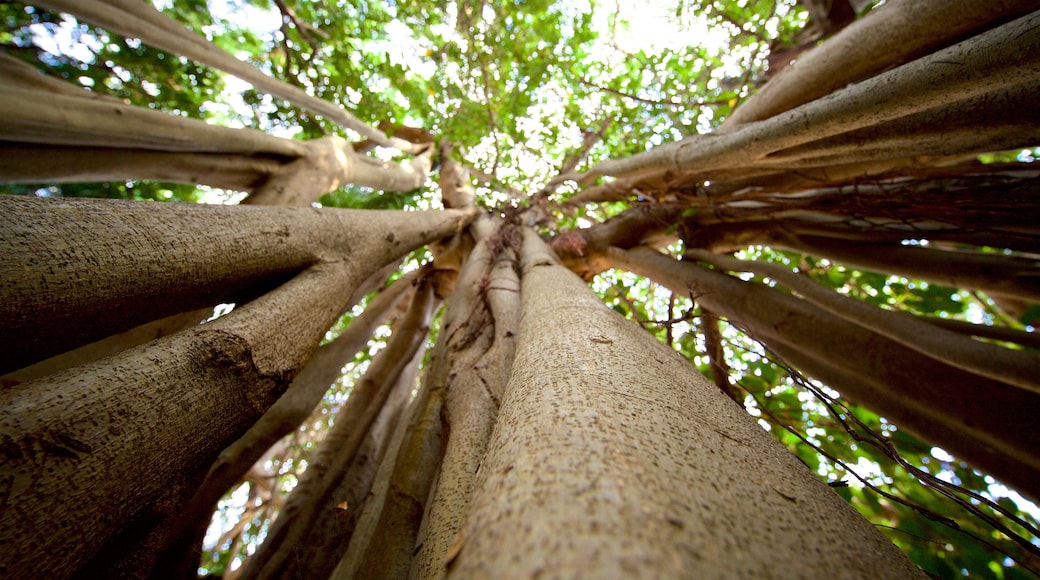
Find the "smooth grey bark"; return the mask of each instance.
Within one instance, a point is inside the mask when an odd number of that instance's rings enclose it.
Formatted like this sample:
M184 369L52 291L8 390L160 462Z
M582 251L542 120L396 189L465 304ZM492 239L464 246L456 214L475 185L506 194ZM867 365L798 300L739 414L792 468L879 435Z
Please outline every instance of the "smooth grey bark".
M402 254L437 238L436 232L453 232L444 220L459 224L465 212L456 209L441 213L213 206L92 200L59 200L1 196L0 211L0 290L7 299L0 303L0 372L21 368L48 357L162 317L223 302L243 302L315 263L350 256L355 249L380 245Z
M482 464L468 518L449 555L449 578L612 577L683 577L714 578L759 577L822 577L862 576L896 578L921 577L920 571L879 532L674 351L605 306L580 279L559 265L533 232L525 232L522 254L522 311L515 362L486 459Z

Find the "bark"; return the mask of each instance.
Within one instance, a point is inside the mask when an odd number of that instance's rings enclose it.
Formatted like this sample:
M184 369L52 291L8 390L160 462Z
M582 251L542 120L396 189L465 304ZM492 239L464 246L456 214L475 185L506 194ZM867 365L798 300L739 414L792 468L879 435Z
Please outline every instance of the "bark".
M329 494L336 489L359 450L370 427L379 415L394 388L407 361L412 359L425 339L433 304L432 289L427 280L417 289L408 313L384 350L377 354L360 384L356 386L332 429L273 525L264 543L253 557L248 560L241 575L242 580L283 577L295 554L303 548L300 544L312 522L318 509L326 506Z
M513 370L467 521L449 556L449 577L611 577L619 574L635 577L764 577L781 568L789 576L818 577L849 575L902 578L921 575L904 555L757 425L749 416L667 347L604 306L578 278L560 266L532 232L526 232L522 254L522 315Z
M929 317L919 317L923 320L940 327L969 336L973 336L1018 345L1035 350L1040 350L1040 333L1018 330L1006 327L978 324L952 319Z
M458 213L361 212L359 227L350 228L347 213L246 208L207 208L185 205L59 202L51 207L125 207L130 214L135 207L150 206L151 215L170 217L213 212L226 222L246 226L233 215L267 216L260 228L283 232L274 238L289 247L300 233L274 214L302 216L311 240L312 265L283 286L213 322L97 362L4 390L0 395L0 446L5 456L5 473L0 490L5 505L0 512L1 539L6 545L0 569L37 577L69 574L88 559L115 532L199 464L206 465L275 401L343 308L353 289L372 273L419 244L445 236L464 223ZM220 242L229 254L248 261L247 248L236 248L211 232L194 237L187 221L180 232L196 251L209 241ZM147 235L122 239L107 251L113 253L130 240L170 243L145 227ZM89 268L72 260L64 265L84 277L98 273L102 256ZM17 247L4 252L6 272L19 272ZM150 283L141 264L128 260L135 281ZM102 237L65 236L50 226L51 242ZM18 304L32 305L33 290L22 296L5 291ZM23 243L29 234L21 223L12 237ZM377 231L396 230L394 241L372 234ZM14 200L29 207L40 207L40 200ZM123 223L111 223L120 231L132 231ZM174 267L172 253L163 266Z
M290 562L285 576L300 578L328 578L345 553L371 490L379 466L387 456L392 435L403 419L417 382L419 366L425 354L425 348L421 348L406 367L379 417L373 425L354 462L348 469L338 487L331 493L325 509L320 509L301 544L303 550L299 558Z
M514 353L519 311L519 283L516 270L516 228L483 220L474 225L479 243L470 255L462 272L447 313L442 331L447 337L451 359L447 376L444 413L442 419L446 434L445 452L417 540L410 577L439 578L445 575L445 556L467 510L475 474L484 456L508 377Z
M852 83L868 78L889 68L907 63L992 22L1038 9L1040 4L1034 0L1005 0L981 3L974 0L902 0L889 3L872 11L814 49L800 55L795 63L773 78L757 93L736 109L719 128L720 132L732 130L741 125L768 118L821 97Z
M409 276L399 281L377 296L340 336L319 348L295 378L286 391L245 434L220 454L191 500L182 510L176 526L176 541L168 551L167 560L171 566L178 562L190 561L195 563L184 571L192 573L197 569L198 553L188 553L200 549L196 542L200 532L204 533L216 504L232 485L238 482L271 446L296 429L309 417L329 387L341 373L342 369L369 340L373 331L387 319L394 307L404 296L414 281L414 276Z
M296 209L123 202L107 200L51 200L0 196L0 229L8 233L0 242L0 288L7 299L0 304L0 318L6 321L0 333L0 372L20 368L51 356L166 316L223 302L241 303L314 264L353 255L355 250L379 248L378 267L457 228L466 214L455 210L439 213Z
M681 217L682 207L645 205L634 207L608 220L586 229L574 230L560 234L553 241L552 248L560 257L563 264L587 281L610 267L604 253L610 247L630 248L642 244L654 247L663 247L676 240L674 236L663 233Z
M79 96L7 87L0 87L0 113L6 121L0 128L0 139L11 142L90 147L102 144L107 147L154 151L260 155L288 158L300 157L307 152L301 142L271 136L254 129L218 127L200 121L117 102L91 98L86 90Z
M696 136L628 158L600 163L582 176L583 180L602 175L620 176L666 168L701 172L739 166L771 153L824 138L894 120L912 114L949 105L972 97L1035 80L1040 71L1040 13L1033 13L930 55L758 123L751 124L729 133Z
M254 191L284 166L282 159L277 157L234 154L151 151L111 147L104 147L105 142L99 140L96 146L68 146L6 142L0 144L0 178L9 183L81 183L132 180L153 180L162 182L204 185L238 191Z
M1040 128L1035 115L1028 114L1028 108L1040 90L1040 82L1033 80L1012 86L1003 86L996 90L932 109L908 115L875 125L808 142L802 145L773 152L755 162L757 166L783 167L789 169L835 165L851 158L861 161L886 160L918 155L942 156L975 152L999 151L1031 146L1040 140Z
M441 415L444 403L444 376L438 369L447 363L445 342L439 339L434 350L421 389L408 410L408 420L400 423L378 472L347 550L329 578L340 579L399 577L407 576L424 508L425 502L443 454Z
M675 291L692 295L696 301L744 329L795 368L835 388L854 401L886 417L907 430L992 474L1031 498L1040 495L1040 453L1040 433L1031 427L1030 418L1040 412L1040 395L956 369L825 312L801 300L765 286L749 283L644 249L609 252L616 266L648 277Z
M1016 288L1015 292L1032 293L1030 280L1019 278L1020 273L1029 271L1026 260L1009 261L993 257L989 260L997 269L987 272L984 266L985 260L972 251L953 252L931 255L910 253L921 248L907 248L901 245L904 240L926 239L932 242L952 242L982 247L993 247L1034 254L1040 252L1040 244L1034 235L1001 228L988 228L984 231L972 231L933 221L910 224L884 219L875 222L844 215L805 211L792 218L761 212L761 219L729 223L693 224L682 234L689 247L708 249L716 253L733 252L751 245L762 245L790 249L824 257L833 251L860 254L856 248L869 252L867 247L873 244L884 258L874 259L857 255L854 260L870 261L880 265L868 268L895 273L912 271L918 267L913 259L919 257L923 262L920 267L921 274L910 277L928 280L930 276L937 276L936 280L958 276L954 264L964 263L968 268L959 284L969 287L979 284ZM993 272L1005 270L1011 279L1003 283ZM892 260L892 271L881 265L882 260ZM950 261L944 264L930 259L944 257ZM806 241L812 241L814 247L809 249Z
M128 0L43 0L36 4L73 15L85 21L129 37L138 38L150 45L224 71L250 83L253 87L285 100L313 113L319 114L345 128L351 129L379 144L394 147L406 152L414 152L413 145L401 139L389 138L383 133L359 121L352 114L332 103L307 94L303 89L269 77L251 65L236 58L157 10L149 4Z
M939 328L904 313L882 309L858 300L841 295L778 264L741 261L695 250L687 253L687 257L706 262L720 268L735 271L752 272L780 283L821 309L948 365L1040 394L1040 384L1036 381L1040 373L1040 356L1032 352L1010 349L973 340L956 333Z
M270 178L243 202L249 204L285 206L307 206L316 201L324 194L350 184L388 191L410 191L422 187L430 170L432 147L406 164L383 162L355 153L350 143L339 137L336 136L305 142L307 152L304 156L291 162Z
M408 191L422 187L429 172L432 147L406 164L381 162L357 153L342 137L330 137L303 142L270 136L255 130L218 127L200 121L129 105L117 100L100 98L88 91L43 76L7 57L0 59L0 72L12 85L0 90L0 111L7 121L0 131L5 158L0 163L0 177L11 182L95 181L148 179L215 186L254 192L249 203L264 205L305 206L349 183L383 190Z
M119 334L97 341L6 374L0 377L3 386L11 386L37 379L54 373L112 355L128 349L197 325L214 313L212 306L201 309L177 314L148 323Z
M794 250L854 267L921 280L954 288L976 289L1001 293L1032 301L1040 301L1040 284L1037 280L1038 262L1025 257L1011 257L967 251L958 251L861 241L852 241L808 235L782 236L768 245L778 248Z

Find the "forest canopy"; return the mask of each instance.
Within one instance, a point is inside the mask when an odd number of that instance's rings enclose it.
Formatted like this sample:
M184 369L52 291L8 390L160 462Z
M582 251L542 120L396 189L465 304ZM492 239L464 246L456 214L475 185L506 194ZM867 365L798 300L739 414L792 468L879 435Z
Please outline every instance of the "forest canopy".
M164 0L153 5L187 30L275 79L345 111L371 134L221 70L105 25L56 1L0 4L0 52L5 76L24 65L95 97L224 127L254 129L286 141L253 141L219 161L236 169L193 181L161 158L158 170L117 179L103 164L75 166L80 150L57 152L4 133L0 158L1 191L23 196L108 198L154 202L265 205L280 191L266 183L293 159L363 158L335 178L313 177L313 197L281 205L408 211L474 206L486 213L536 229L562 263L583 278L604 303L680 353L928 573L937 577L1028 578L1040 574L1037 440L1030 418L1040 391L1035 325L1040 319L1037 228L1038 85L1036 34L1013 46L996 35L1036 14L1036 2L1010 2L962 13L927 2L929 20L885 27L895 37L855 52L844 38L882 34L869 26L912 0L753 0L452 2L365 2L277 0ZM303 424L271 447L220 501L205 539L200 573L233 577L257 551L352 393L389 343L390 325L379 321L371 342L359 349ZM386 286L436 263L435 253L423 247L408 256ZM654 275L661 255L699 265L699 279ZM380 294L361 299L324 337L327 345L353 325ZM909 65L975 58L955 80ZM837 69L802 81L809 88L798 94L782 78ZM71 168L63 176L36 169L32 157ZM144 136L112 149L153 148ZM439 313L430 326L430 346L445 322ZM927 39L918 46L901 45L907 37Z

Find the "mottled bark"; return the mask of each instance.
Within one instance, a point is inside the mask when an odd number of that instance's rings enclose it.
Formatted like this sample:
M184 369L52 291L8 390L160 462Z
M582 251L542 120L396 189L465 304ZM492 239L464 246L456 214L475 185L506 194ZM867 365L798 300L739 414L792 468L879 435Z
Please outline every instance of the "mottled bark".
M671 258L651 250L639 249L626 252L613 250L609 253L616 266L648 277L676 292L686 293L760 340L790 365L840 391L850 399L886 417L901 427L973 464L1029 496L1040 497L1040 436L1030 420L1040 412L1040 395L953 368L784 293L762 285L750 283Z
M446 574L445 557L466 513L475 475L485 454L513 359L519 312L519 282L517 278L516 247L518 240L516 226L503 226L491 220L482 220L473 225L479 242L469 257L461 274L447 312L442 332L447 338L450 361L447 376L443 419L446 442L444 455L416 543L416 551L411 568L411 577L438 578Z
M0 196L0 227L6 234L0 242L0 289L7 299L0 303L0 319L6 321L0 333L0 372L15 369L165 316L222 302L242 303L316 263L351 256L367 248L380 248L376 268L409 251L453 231L465 214L457 210L441 213L214 206L126 202L107 200L54 200Z
M136 230L102 211L94 222L76 220L80 226L103 227L103 236L62 235L53 214L39 213L53 221L31 221L55 237L44 241L56 245L50 256L73 253L60 273L36 265L35 247L23 245L34 233L23 223L13 226L12 248L3 254L4 272L39 271L44 284L23 294L4 289L17 305L32 309L36 291L54 300L47 277L59 273L63 280L103 283L106 273L117 293L126 287L119 274L97 268L111 255L123 251L124 277L150 285L147 264L134 260L126 246L147 255L147 246L183 245L186 257L177 265L175 248L156 269L158 276L179 266L189 273L204 257L193 256L211 240L230 255L247 262L255 244L236 248L233 237L251 229L233 216L260 216L268 218L255 229L273 231L272 242L292 247L296 238L311 238L302 263L311 266L283 286L213 322L90 364L0 391L0 446L6 459L0 497L6 498L0 517L5 549L0 569L36 576L67 575L84 562L117 530L198 465L206 465L274 402L335 320L356 286L379 268L418 245L450 234L463 224L460 213L362 212L360 227L351 227L346 212L278 210L271 208L210 208L186 205L103 202L50 202L1 198L0 203L15 203L30 207L90 207L146 209L161 217L197 215L198 220L172 220L183 227L176 240L154 237L162 219L140 222ZM77 248L65 246L68 240L95 240L106 235L113 239L103 253L76 255ZM208 232L193 231L210 211L225 228L234 223L241 227L220 237L221 225ZM294 229L274 214L301 218ZM374 232L396 231L393 241ZM141 236L125 237L127 231L144 232Z
M522 315L513 370L466 524L449 555L449 578L597 577L764 577L781 570L788 576L821 577L851 575L902 578L921 575L903 554L731 401L672 350L610 310L575 276L560 266L532 232L525 234L522 256Z
M246 563L240 578L244 580L283 577L294 556L301 550L300 542L305 536L318 510L332 508L327 503L328 497L338 486L362 445L370 428L382 411L407 363L411 360L424 342L434 304L431 285L424 280L417 288L408 312L402 320L383 351L376 355L362 379L354 390L301 479L275 521L264 543Z

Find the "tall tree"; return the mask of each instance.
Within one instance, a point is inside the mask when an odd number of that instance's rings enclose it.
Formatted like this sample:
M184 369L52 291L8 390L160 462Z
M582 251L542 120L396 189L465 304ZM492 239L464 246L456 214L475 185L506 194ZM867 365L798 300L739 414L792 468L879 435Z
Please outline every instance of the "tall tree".
M7 29L0 36L0 176L10 192L49 197L119 197L132 201L0 198L2 304L0 422L1 571L9 576L194 577L199 568L228 578L597 575L915 575L985 574L1008 578L1040 573L1035 499L1040 498L1040 443L1031 422L1040 409L1037 183L1040 2L950 2L683 1L670 8L531 2L511 7L462 2L347 6L276 0L211 11L200 1L43 0L0 7ZM140 203L141 199L213 200L214 192L196 185L244 192L241 207ZM272 21L267 32L242 23Z

